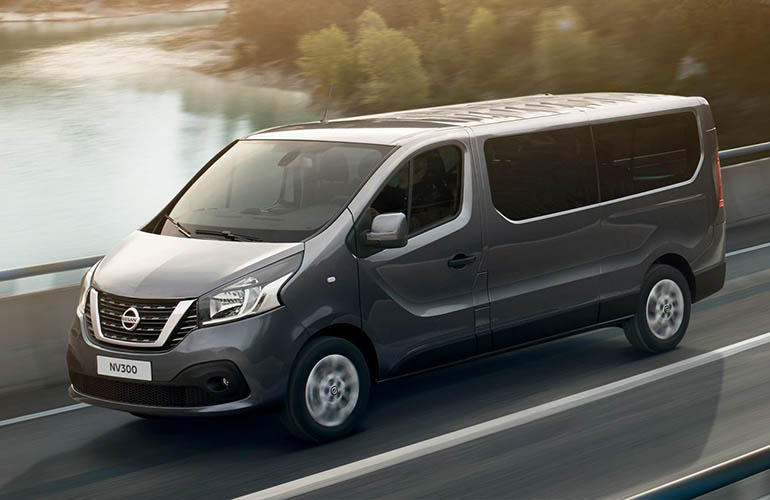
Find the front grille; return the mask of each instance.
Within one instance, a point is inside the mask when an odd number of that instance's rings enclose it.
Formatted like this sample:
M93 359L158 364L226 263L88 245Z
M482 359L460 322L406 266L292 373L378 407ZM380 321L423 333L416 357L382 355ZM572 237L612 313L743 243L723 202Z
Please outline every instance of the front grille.
M111 339L139 343L151 343L156 341L174 309L177 301L145 301L123 298L100 292L98 296L100 322L102 335ZM137 308L141 319L137 328L133 331L128 331L121 325L121 318L124 312L131 307Z
M153 343L157 340L178 302L174 300L155 300L127 298L99 292L98 297L100 326L102 335L109 339L134 343L138 345ZM197 303L194 302L180 320L164 345L159 349L168 349L177 345L192 331L197 328ZM139 313L140 321L138 327L131 332L122 327L121 318L124 312L131 307L135 307ZM89 336L97 342L102 342L94 335L90 306L90 301L87 301L85 315Z
M79 393L96 398L120 403L171 408L207 406L223 402L200 387L190 386L175 386L121 381L84 375L70 371L70 378L73 386Z

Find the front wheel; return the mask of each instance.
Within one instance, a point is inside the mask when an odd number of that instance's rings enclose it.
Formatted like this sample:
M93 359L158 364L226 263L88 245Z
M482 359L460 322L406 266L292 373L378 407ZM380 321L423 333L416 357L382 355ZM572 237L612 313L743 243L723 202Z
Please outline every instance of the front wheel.
M322 337L311 341L303 349L298 357L290 377L283 420L288 430L299 438L316 442L324 442L340 438L355 430L367 406L371 383L369 370L365 359L359 350L351 343L341 338L329 337Z
M627 338L634 347L649 352L660 353L674 349L681 341L688 327L691 308L691 292L686 279L676 268L666 265L655 265L644 279L635 316L624 323L623 327Z

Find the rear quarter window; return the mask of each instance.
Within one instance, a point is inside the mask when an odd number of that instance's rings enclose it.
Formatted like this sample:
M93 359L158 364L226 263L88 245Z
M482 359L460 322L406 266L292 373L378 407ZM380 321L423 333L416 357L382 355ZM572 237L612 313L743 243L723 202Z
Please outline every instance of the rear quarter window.
M646 118L626 120L592 126L596 147L601 196L602 201L611 200L660 188L688 180L692 177L699 163L701 150L699 134L694 114L687 112Z

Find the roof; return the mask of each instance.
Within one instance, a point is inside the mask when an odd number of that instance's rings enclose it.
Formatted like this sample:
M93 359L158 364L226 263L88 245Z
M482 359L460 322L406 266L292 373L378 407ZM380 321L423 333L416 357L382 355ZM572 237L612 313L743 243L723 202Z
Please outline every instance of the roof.
M601 110L619 106L638 109L673 101L689 102L689 98L656 94L622 93L587 93L562 95L543 94L384 113L333 120L326 122L316 122L278 127L254 133L248 138L307 139L312 129L312 139L389 144L399 142L410 136L435 128L465 126L525 120L560 115L582 113L591 110Z

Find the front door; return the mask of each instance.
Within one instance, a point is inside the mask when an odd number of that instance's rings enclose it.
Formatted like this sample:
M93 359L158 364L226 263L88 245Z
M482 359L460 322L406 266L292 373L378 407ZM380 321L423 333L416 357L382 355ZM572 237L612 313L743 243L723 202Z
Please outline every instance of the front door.
M359 235L370 227L371 218L378 214L400 212L406 214L409 225L409 238L406 247L376 250L359 246L359 275L363 327L377 346L381 361L380 374L386 376L413 371L471 356L476 352L474 309L474 282L478 290L483 290L485 282L476 279L481 261L481 230L478 216L473 209L473 184L470 169L470 155L465 144L452 143L421 151L399 167L372 202L363 222L358 224Z

